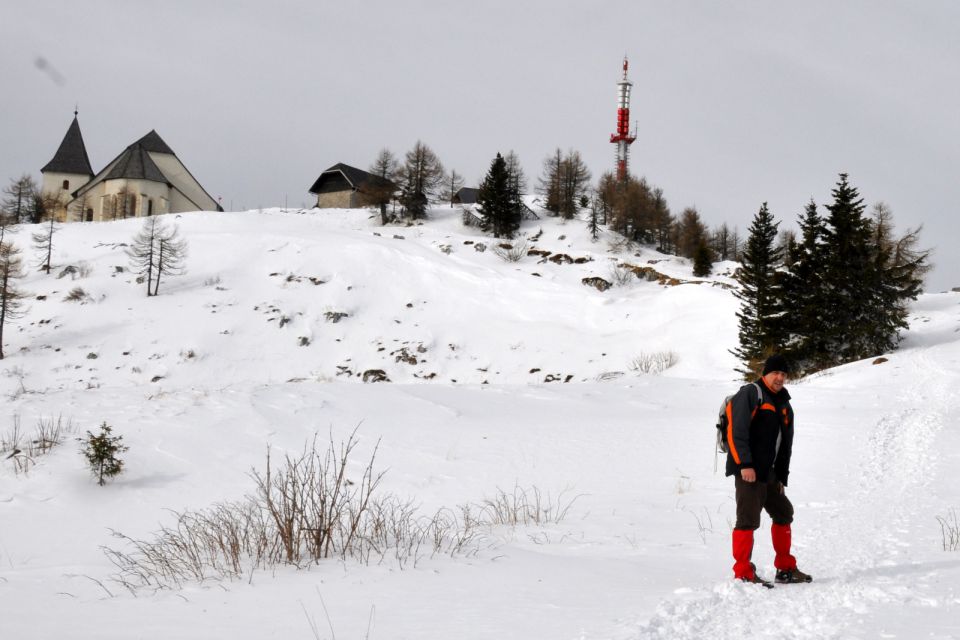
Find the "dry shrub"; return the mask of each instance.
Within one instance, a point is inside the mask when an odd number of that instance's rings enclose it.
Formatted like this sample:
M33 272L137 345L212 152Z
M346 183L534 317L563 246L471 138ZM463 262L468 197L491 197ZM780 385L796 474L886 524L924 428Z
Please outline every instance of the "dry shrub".
M71 418L64 420L62 416L46 418L42 416L38 419L32 435L28 437L23 431L19 415L15 414L13 418L13 424L10 430L0 436L0 457L12 462L15 473L26 473L36 464L38 458L48 453L55 447L63 443L68 435L75 433L76 428Z
M73 287L64 299L64 301L71 302L77 302L84 303L89 301L92 299L88 293L81 287Z
M941 527L943 546L943 551L953 551L960 550L960 521L956 510L951 510L945 517L938 516L937 519Z
M672 351L661 351L649 353L642 352L631 360L630 367L633 372L648 374L659 374L675 365L678 361L678 357L676 353Z
M119 571L113 578L131 590L179 587L186 582L252 576L257 569L268 570L284 565L304 567L329 558L350 559L364 564L394 562L402 569L428 556L477 554L488 541L492 526L543 525L562 521L575 499L544 497L540 490L515 488L511 495L503 491L479 505L466 504L455 508L443 508L430 515L422 515L414 502L391 494L376 495L384 473L375 470L376 447L359 475L348 470L356 468L349 462L357 444L356 431L337 446L330 438L325 450L319 450L317 438L298 456L287 456L276 466L268 450L265 472L251 472L257 490L239 501L221 503L202 511L175 513L176 523L157 532L152 540L136 540L115 531L128 550L103 550Z
M492 246L494 253L507 262L518 262L528 254L529 248L526 239L516 243L503 243Z
M611 283L615 286L624 286L629 284L636 279L636 275L634 271L630 266L621 264L616 264L611 266L609 276Z

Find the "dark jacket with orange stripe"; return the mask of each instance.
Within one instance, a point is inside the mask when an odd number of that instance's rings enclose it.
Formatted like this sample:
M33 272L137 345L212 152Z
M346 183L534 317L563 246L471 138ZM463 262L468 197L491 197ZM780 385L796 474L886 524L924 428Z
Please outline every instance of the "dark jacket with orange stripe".
M727 408L727 434L728 452L726 466L726 476L738 474L742 468L754 468L759 482L767 482L773 469L778 480L787 486L794 430L794 414L789 401L791 397L785 387L775 395L760 378L756 383L762 391L762 401L753 384L744 385L733 397Z

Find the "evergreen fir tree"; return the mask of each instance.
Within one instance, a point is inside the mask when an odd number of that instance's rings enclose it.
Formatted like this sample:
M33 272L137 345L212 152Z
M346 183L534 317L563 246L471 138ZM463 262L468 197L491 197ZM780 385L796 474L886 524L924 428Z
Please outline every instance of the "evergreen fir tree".
M775 245L778 225L764 202L752 222L742 256L742 263L735 276L740 286L735 295L741 302L741 308L737 315L739 323L739 347L731 352L745 364L741 372L750 377L769 354L780 347L779 319L782 314L782 306L776 272L781 257Z
M596 242L598 240L600 231L600 215L598 209L599 206L597 198L595 198L590 204L590 212L588 220L588 229L589 229L592 241Z
M112 428L103 421L98 435L88 431L83 443L82 453L87 460L92 473L97 479L100 486L104 485L107 478L111 478L121 473L125 464L118 455L128 450L127 446L121 444L122 436L111 436Z
M694 277L708 277L712 272L712 253L707 244L706 237L700 239L700 242L694 254L693 273Z
M826 284L820 301L823 313L823 365L828 366L860 359L874 353L871 345L878 302L877 290L879 286L878 274L870 246L871 226L868 219L864 217L864 204L857 189L849 184L845 173L841 173L839 181L832 192L833 203L827 206L829 213L824 236L827 253L823 271L823 279Z
M498 153L480 187L477 198L477 202L484 221L484 227L491 230L495 237L510 238L519 227L520 220L519 209L519 195L511 185L511 179L505 162L502 156Z
M811 199L800 218L799 223L801 235L799 241L790 246L789 270L782 272L781 283L784 310L781 332L785 339L784 348L796 370L800 374L818 369L824 356L823 333L824 328L823 307L826 284L823 279L826 257L826 248L824 244L825 224L817 209L815 202Z

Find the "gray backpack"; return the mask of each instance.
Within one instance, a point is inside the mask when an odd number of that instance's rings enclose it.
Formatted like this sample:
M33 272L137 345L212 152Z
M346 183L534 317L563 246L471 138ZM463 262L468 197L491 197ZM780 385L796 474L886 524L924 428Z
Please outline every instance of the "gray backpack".
M716 454L727 454L729 448L726 436L729 423L727 416L727 408L735 394L732 394L725 397L721 406L716 424ZM762 391L759 385L755 382L751 384L757 389L758 397L758 408L763 399ZM756 407L753 413L755 415Z

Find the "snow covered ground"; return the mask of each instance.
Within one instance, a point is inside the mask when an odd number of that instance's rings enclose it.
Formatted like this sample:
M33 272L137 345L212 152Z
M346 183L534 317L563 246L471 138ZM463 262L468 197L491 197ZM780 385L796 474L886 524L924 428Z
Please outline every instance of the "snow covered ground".
M456 210L436 209L426 225L382 227L364 211L201 213L171 217L189 242L188 274L162 282L159 297L148 299L127 269L123 247L140 227L139 221L66 225L57 233L54 274L29 273L29 314L4 331L5 360L0 361L0 435L9 435L16 416L29 435L38 419L62 415L78 431L24 473L0 459L0 638L412 638L623 639L650 638L960 638L960 551L944 551L939 521L960 507L957 375L960 370L960 294L925 295L917 302L903 346L883 363L857 362L790 384L798 422L789 494L796 508L794 552L814 583L766 590L731 580L732 481L713 469L712 424L720 399L735 388L736 301L729 289L731 264L719 264L720 275L698 282L686 261L602 239L591 243L584 223L546 219L523 226L528 247L572 260L536 254L511 263L494 254L496 241L462 225ZM496 528L468 555L424 557L415 567L330 560L306 568L256 572L243 580L190 583L181 589L131 592L109 578L116 571L101 549L124 544L111 531L142 539L174 520L170 510L200 509L253 492L251 469L263 469L266 451L298 453L315 433L344 440L357 428L357 474L380 441L375 466L384 471L383 490L413 499L426 513L530 486L570 510L558 524ZM92 480L74 438L105 420L128 446L125 473L103 488ZM637 278L602 292L581 283L584 277L616 278L615 265L627 262L685 283L674 286ZM646 356L670 352L677 363L657 376L635 370ZM763 574L772 574L772 550L763 527L753 557ZM390 383L363 384L363 373L381 369ZM85 278L55 277L67 265L83 266ZM63 300L76 286L84 289L85 302ZM16 242L26 248L31 228L19 230Z

